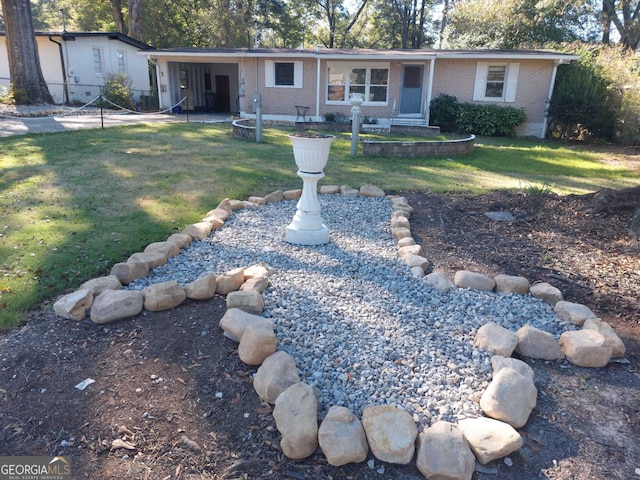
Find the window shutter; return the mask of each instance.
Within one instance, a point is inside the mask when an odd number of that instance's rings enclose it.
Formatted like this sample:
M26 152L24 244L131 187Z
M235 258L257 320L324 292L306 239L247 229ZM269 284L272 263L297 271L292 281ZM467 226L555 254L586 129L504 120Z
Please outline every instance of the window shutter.
M473 95L473 100L478 101L483 100L485 96L486 84L488 68L488 62L478 62L477 64Z
M297 88L302 88L303 86L303 62L301 61L298 61L294 62L294 87Z
M266 60L265 63L265 87L274 87L275 83L274 74L274 61L272 60Z
M515 100L519 71L519 63L510 63L508 69L506 83L505 102L514 102Z

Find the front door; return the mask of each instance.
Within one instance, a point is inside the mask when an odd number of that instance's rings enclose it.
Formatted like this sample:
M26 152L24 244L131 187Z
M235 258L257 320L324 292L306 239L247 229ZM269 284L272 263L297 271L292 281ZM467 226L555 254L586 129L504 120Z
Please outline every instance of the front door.
M216 94L217 106L217 111L226 113L231 111L230 106L230 80L228 75L215 75Z
M403 73L402 86L400 100L399 115L405 115L420 114L422 110L423 78L424 74L424 69L423 65L403 65Z

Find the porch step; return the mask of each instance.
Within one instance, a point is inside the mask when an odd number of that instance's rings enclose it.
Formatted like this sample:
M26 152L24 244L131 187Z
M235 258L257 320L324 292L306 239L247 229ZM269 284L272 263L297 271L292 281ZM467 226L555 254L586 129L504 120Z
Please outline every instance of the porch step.
M391 125L402 126L419 126L423 127L427 126L425 118L419 117L392 117L391 120Z

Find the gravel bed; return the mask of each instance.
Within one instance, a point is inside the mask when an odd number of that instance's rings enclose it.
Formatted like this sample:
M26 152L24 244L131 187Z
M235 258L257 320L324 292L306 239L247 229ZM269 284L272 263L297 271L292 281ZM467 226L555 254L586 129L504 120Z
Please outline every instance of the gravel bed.
M515 332L527 323L557 336L572 327L558 318L548 304L529 296L508 295L459 289L443 295L412 275L407 266L398 258L390 230L391 206L387 199L353 196L319 195L323 219L330 231L331 243L322 246L304 247L285 243L285 230L296 211L296 201L286 201L238 211L207 240L194 242L166 264L153 269L149 276L130 284L128 288L140 289L158 282L174 279L184 286L207 272L221 273L239 267L263 262L277 272L270 278L271 286L264 292L265 306L263 316L274 319L280 349L294 356L302 379L316 388L321 418L332 405L346 405L359 416L367 405L393 404L411 413L421 430L436 420L453 421L481 414L478 400L491 379L490 354L474 347L473 340L477 329L491 320Z

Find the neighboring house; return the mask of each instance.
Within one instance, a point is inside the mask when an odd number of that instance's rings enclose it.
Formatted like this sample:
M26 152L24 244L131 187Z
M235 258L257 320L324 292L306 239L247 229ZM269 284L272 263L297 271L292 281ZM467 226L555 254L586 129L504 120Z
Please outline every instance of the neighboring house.
M204 111L236 112L243 117L254 117L256 101L261 100L263 119L294 120L306 111L306 118L319 121L328 113L351 115L350 95L357 92L365 95L361 116L378 119L380 124L399 123L429 124L429 101L441 94L454 95L460 102L491 103L525 109L526 123L520 127L518 134L543 138L546 130L546 108L552 92L558 65L576 60L578 56L542 50L437 50L287 49L178 48L174 49L152 49L140 53L156 64L160 108L168 108L186 96L194 109Z
M141 97L150 95L150 79L147 59L137 54L138 51L151 48L147 45L120 33L88 32L37 32L35 36L43 75L55 103L79 102L84 103L98 96L107 76L117 73L124 73L130 78L132 91L135 101L139 101ZM10 84L8 58L5 33L0 31L0 85L8 89Z

